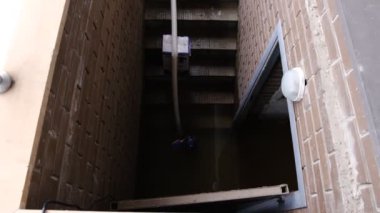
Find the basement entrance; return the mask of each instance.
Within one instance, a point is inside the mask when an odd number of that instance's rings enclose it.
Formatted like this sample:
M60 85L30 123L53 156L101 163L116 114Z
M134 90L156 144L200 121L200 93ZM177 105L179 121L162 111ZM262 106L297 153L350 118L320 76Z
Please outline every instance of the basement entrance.
M93 210L109 210L109 197L113 198L116 210L165 210L208 210L227 206L234 211L266 201L273 201L276 207L289 204L287 197L298 198L294 192L302 191L297 153L294 129L291 106L279 92L282 70L287 70L279 55L278 47L266 57L270 58L270 66L259 67L254 73L266 72L255 79L261 83L248 88L254 92L238 102L235 88L237 72L235 68L237 51L238 1L179 1L179 36L189 36L192 42L189 71L179 76L180 108L185 131L195 137L197 141L195 150L173 150L172 143L176 138L175 121L172 108L170 76L162 66L161 35L170 34L169 1L161 0L147 0L143 6L140 1L104 1L71 1L68 18L65 25L62 43L49 93L41 135L36 144L24 194L26 208L40 208L49 200L63 201L81 206L89 206L99 199L104 202L95 206ZM131 19L126 11L138 13L134 17L144 18L145 35L142 43L142 20ZM142 51L146 54L144 62L140 58ZM87 14L91 19L83 19ZM129 28L138 30L129 32Z

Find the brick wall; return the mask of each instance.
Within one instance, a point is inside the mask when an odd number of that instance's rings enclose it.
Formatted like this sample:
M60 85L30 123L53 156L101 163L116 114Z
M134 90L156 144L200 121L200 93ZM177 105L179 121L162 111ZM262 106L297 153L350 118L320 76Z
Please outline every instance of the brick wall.
M35 162L31 162L30 171L31 175L27 182L30 186L25 191L27 195L27 208L41 208L43 202L49 199L53 199L75 203L85 208L94 200L107 195L111 195L119 199L132 196L134 184L135 162L137 149L142 73L142 38L143 4L141 0L84 0L70 2L67 18L50 91L47 92L48 100L41 137L36 146L37 154Z
M240 99L246 91L249 81L257 65L269 39L280 19L284 35L287 59L290 68L299 66L305 70L308 83L304 99L295 105L298 132L307 197L308 209L299 211L324 212L375 212L376 208L380 208L380 181L378 168L376 164L373 145L363 104L359 90L359 84L357 78L357 71L353 68L347 46L348 42L343 31L343 18L339 13L339 3L335 0L292 0L287 1L265 0L261 1L241 0L239 8L240 21L239 26L238 81Z

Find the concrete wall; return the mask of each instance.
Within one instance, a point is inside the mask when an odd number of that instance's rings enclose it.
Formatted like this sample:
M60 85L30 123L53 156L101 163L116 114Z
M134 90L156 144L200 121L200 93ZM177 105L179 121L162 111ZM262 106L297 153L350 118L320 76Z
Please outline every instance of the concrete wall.
M46 93L47 105L43 109L44 113L41 136L36 139L35 147L36 151L32 157L29 169L30 173L26 182L25 199L27 208L41 208L44 201L52 199L74 203L85 208L96 199L109 195L119 199L131 197L133 193L138 136L140 102L142 79L142 44L143 2L139 0L99 0L95 1L71 1L69 5L67 19L65 24L60 48L52 79L50 90Z
M240 21L239 26L238 79L239 93L239 99L245 94L249 82L276 24L280 21L283 28L287 59L290 68L298 66L304 68L308 82L304 99L300 102L295 104L296 115L303 169L305 179L308 208L299 212L376 212L376 207L380 207L380 180L374 152L372 136L369 132L368 123L358 82L356 72L353 68L347 46L347 42L342 25L342 20L335 0L303 0L281 1L269 0L263 1L241 0L239 8Z
M376 141L379 151L380 147L380 99L378 91L378 88L380 84L380 75L379 68L380 54L378 54L380 47L380 43L378 40L380 36L380 13L378 12L380 9L380 1L372 0L359 1L351 0L341 0L340 3L342 7L341 11L345 19L347 32L349 36L351 54L354 59L354 63L353 64L361 80L361 86L366 97L368 105L368 114L373 122L373 127L370 132L377 135L377 141ZM377 154L377 161L380 162L380 152L378 151Z

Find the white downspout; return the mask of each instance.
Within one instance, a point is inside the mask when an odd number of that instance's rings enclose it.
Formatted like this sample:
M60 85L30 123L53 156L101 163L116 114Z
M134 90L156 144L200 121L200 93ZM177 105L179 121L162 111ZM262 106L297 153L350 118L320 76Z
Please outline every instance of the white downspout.
M172 35L172 84L173 100L173 104L176 123L177 130L180 137L183 137L183 131L181 123L180 111L179 108L178 87L178 53L177 22L177 4L176 0L171 0L171 13Z

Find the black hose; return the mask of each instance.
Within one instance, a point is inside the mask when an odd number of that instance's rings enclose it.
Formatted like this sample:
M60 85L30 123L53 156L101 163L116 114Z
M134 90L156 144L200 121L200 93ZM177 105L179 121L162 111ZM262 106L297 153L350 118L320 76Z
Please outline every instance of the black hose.
M88 208L81 208L79 205L75 204L66 203L61 201L53 200L48 200L45 202L44 203L42 209L42 213L46 213L46 212L48 209L49 205L54 204L66 207L73 209L80 210L94 210L94 206L95 207L101 203L106 201L108 200L112 201L115 200L113 196L109 195L102 198L96 200L92 203L90 204Z
M48 211L48 206L51 204L56 204L62 206L68 207L74 209L81 210L83 209L79 206L75 204L71 204L59 201L53 200L49 200L45 202L44 203L42 209L42 213L46 213L47 209Z

